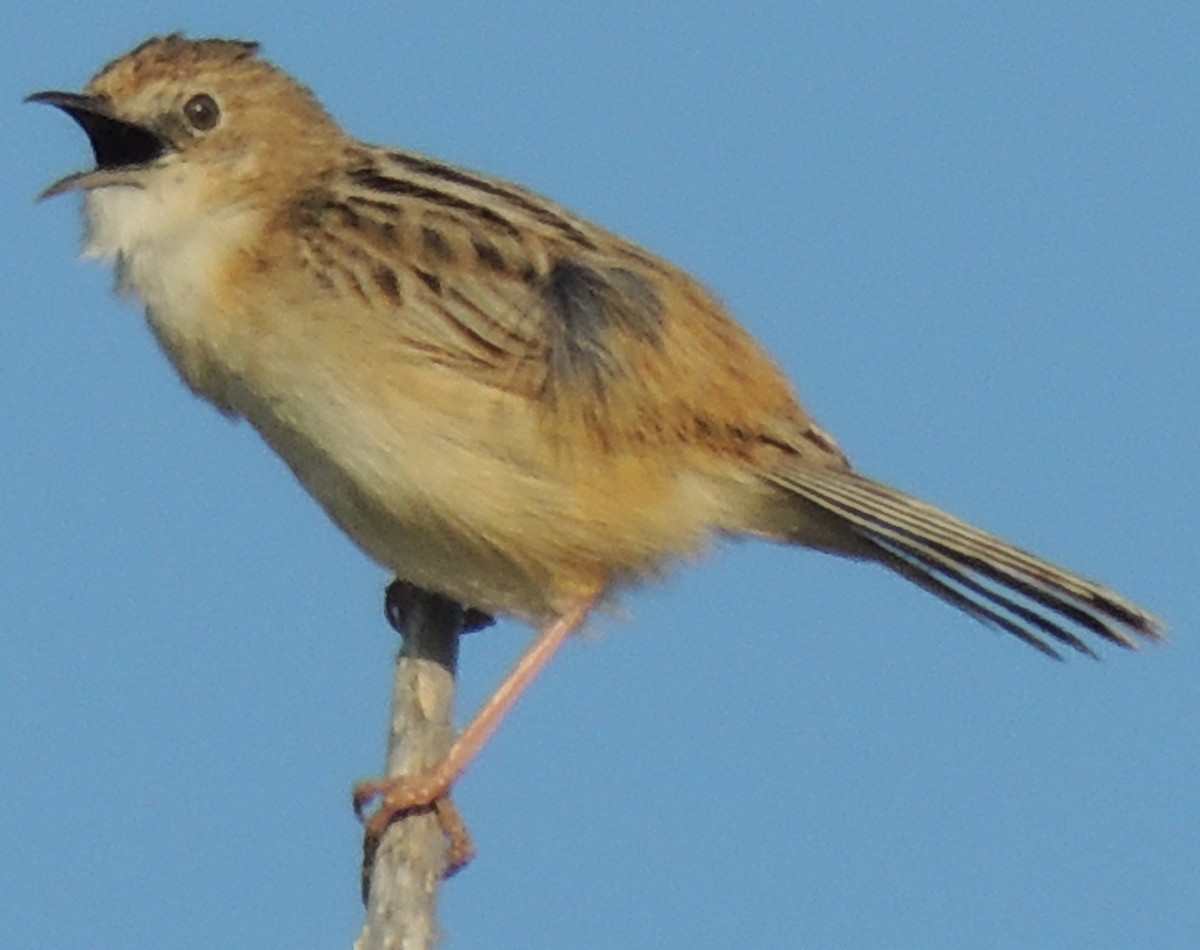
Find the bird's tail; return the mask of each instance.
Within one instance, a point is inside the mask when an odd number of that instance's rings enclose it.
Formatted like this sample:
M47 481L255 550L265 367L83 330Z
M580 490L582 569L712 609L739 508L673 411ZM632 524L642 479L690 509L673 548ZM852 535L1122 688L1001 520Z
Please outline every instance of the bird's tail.
M1014 635L1049 656L1062 658L1049 641L1056 641L1091 656L1096 655L1081 634L1090 633L1126 648L1136 648L1141 640L1162 640L1164 625L1151 614L1111 590L1062 569L933 506L870 479L845 471L795 468L772 474L771 481L843 523L877 560L953 606Z

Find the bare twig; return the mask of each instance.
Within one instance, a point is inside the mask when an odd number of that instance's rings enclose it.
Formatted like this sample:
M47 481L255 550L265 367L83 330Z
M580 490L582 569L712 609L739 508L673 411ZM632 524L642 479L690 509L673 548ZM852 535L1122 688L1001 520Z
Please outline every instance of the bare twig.
M464 631L468 612L453 602L397 581L388 590L388 618L403 635L403 644L397 656L387 756L387 776L414 775L432 767L447 753L454 739L453 706L459 635ZM438 942L437 903L440 885L447 867L447 840L433 811L427 814L415 814L393 824L374 849L369 841L364 854L363 881L367 918L354 950L426 950Z

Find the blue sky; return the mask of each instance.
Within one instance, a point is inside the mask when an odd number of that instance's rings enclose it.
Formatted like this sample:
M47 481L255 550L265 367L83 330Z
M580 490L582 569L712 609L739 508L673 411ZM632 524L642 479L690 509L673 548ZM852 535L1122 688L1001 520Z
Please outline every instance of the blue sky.
M357 930L359 833L348 806L350 784L381 767L394 638L379 612L385 576L335 531L246 426L232 426L184 392L132 306L111 296L106 269L74 260L80 235L74 198L34 205L38 189L88 160L85 140L63 116L18 102L34 89L80 87L101 64L156 31L261 39L267 55L306 81L351 132L519 180L680 262L712 287L771 350L859 466L1143 601L1172 624L1167 647L1055 665L877 569L762 545L734 546L625 601L626 610L568 648L517 709L457 791L481 855L444 893L447 947L1184 947L1200 935L1198 487L1200 9L1193 3L906 4L482 4L114 3L22 5L7 12L0 68L0 200L8 233L0 360L3 629L0 650L0 942L8 946L346 947ZM463 643L461 716L469 715L527 642L528 630L507 623Z

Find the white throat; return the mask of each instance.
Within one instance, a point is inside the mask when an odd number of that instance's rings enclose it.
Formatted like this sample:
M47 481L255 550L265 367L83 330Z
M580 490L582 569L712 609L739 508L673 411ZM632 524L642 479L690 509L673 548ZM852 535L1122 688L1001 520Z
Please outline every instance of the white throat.
M183 163L146 172L141 187L110 186L88 191L84 206L86 225L84 256L111 261L116 265L119 290L136 295L148 306L158 308L182 288L197 289L195 285L207 283L213 276L213 266L235 236L229 229L235 215L229 209L213 208L211 178L198 168L189 170Z
M115 266L118 291L139 298L157 338L189 386L229 412L226 374L210 356L223 327L230 326L223 312L229 260L251 239L255 216L242 206L214 203L210 176L180 165L152 170L143 179L144 187L109 186L88 192L84 206L86 225L84 256L111 261Z

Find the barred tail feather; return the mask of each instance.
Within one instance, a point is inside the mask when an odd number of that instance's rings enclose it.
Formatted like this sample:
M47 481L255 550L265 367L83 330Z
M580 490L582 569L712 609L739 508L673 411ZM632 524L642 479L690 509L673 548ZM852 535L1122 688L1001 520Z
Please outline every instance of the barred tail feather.
M1051 657L1061 658L1049 639L1092 657L1097 655L1080 634L1090 633L1125 648L1137 648L1141 640L1163 639L1162 621L1113 591L1064 570L928 504L864 477L847 472L795 468L773 474L774 483L844 522L880 562L956 608L1013 635Z

